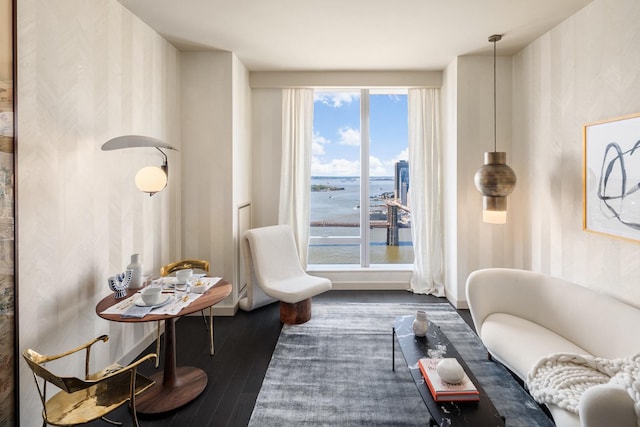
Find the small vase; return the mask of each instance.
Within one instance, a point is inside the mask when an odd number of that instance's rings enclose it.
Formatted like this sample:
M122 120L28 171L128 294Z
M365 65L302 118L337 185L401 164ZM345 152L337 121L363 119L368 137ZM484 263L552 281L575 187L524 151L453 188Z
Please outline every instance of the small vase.
M419 337L423 337L426 335L428 328L428 324L426 312L422 310L418 310L416 313L416 316L412 324L412 328L415 335Z
M140 258L140 254L132 254L131 257L131 263L127 266L127 270L132 270L132 277L129 286L130 289L138 289L142 287L142 273L143 265Z

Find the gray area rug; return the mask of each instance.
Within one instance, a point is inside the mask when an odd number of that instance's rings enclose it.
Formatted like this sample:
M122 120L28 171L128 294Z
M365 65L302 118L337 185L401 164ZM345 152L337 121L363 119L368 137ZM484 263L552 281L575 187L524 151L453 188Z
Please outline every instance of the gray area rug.
M504 367L487 360L485 348L475 334L449 304L343 303L339 304L317 303L313 306L312 320L302 325L284 326L275 349L249 423L250 427L277 426L425 426L429 424L429 414L415 386L399 348L396 346L396 371L391 370L393 320L398 316L414 316L417 309L426 310L430 320L438 324L475 374L496 407L506 418L508 426L552 426L553 424L528 394L514 381Z

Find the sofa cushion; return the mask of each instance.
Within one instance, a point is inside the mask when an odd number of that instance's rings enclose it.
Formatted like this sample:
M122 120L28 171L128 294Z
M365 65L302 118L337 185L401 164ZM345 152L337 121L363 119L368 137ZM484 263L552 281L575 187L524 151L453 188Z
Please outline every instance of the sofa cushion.
M525 380L528 372L540 358L552 353L563 352L582 354L589 354L587 351L552 331L537 324L510 314L500 313L493 313L486 318L482 326L480 337L490 353L499 361L522 379Z
M547 406L556 426L569 427L583 427L579 415L568 411L556 405L552 404L547 404ZM609 424L601 424L600 427L606 426ZM617 425L611 423L611 427L615 426L618 427Z
M605 426L628 427L637 427L637 417L634 408L634 402L628 394L622 387L610 384L602 384L590 388L585 391L582 396L579 403L579 412L583 427L596 427Z

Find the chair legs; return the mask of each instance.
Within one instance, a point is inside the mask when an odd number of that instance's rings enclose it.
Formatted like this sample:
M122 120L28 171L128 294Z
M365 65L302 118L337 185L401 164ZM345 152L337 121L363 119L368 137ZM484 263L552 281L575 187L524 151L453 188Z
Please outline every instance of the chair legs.
M207 319L205 315L204 310L201 310L202 318L205 325L206 330L209 330L209 325Z
M104 422L114 425L116 425L120 426L124 423L116 421L109 419L105 417L101 417L101 420L106 421Z
M311 316L311 297L296 303L288 303L281 301L280 304L280 321L285 324L301 324L310 320Z
M137 413L135 407L135 400L131 400L133 401L129 402L129 411L132 418L134 427L139 427L139 421L138 423Z
M204 310L201 310L202 317L205 324L206 330L210 331L209 332L210 342L210 353L213 357L214 353L214 338L213 311L213 307L209 307L209 318L208 322L205 316Z
M210 344L210 355L213 356L214 354L214 333L213 312L213 307L209 307L209 324Z
M161 328L161 320L157 320L157 331L156 350L156 354L160 356L160 348ZM156 357L155 363L155 367L158 368L159 366L159 357Z

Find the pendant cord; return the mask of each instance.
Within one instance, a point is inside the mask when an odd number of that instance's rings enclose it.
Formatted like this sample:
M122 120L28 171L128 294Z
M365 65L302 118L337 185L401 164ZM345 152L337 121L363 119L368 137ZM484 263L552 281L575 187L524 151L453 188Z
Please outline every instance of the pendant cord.
M494 38L493 45L494 50L493 55L493 98L494 128L494 152L498 151L497 150L497 123L496 102L496 98L497 100L496 93L496 40Z

